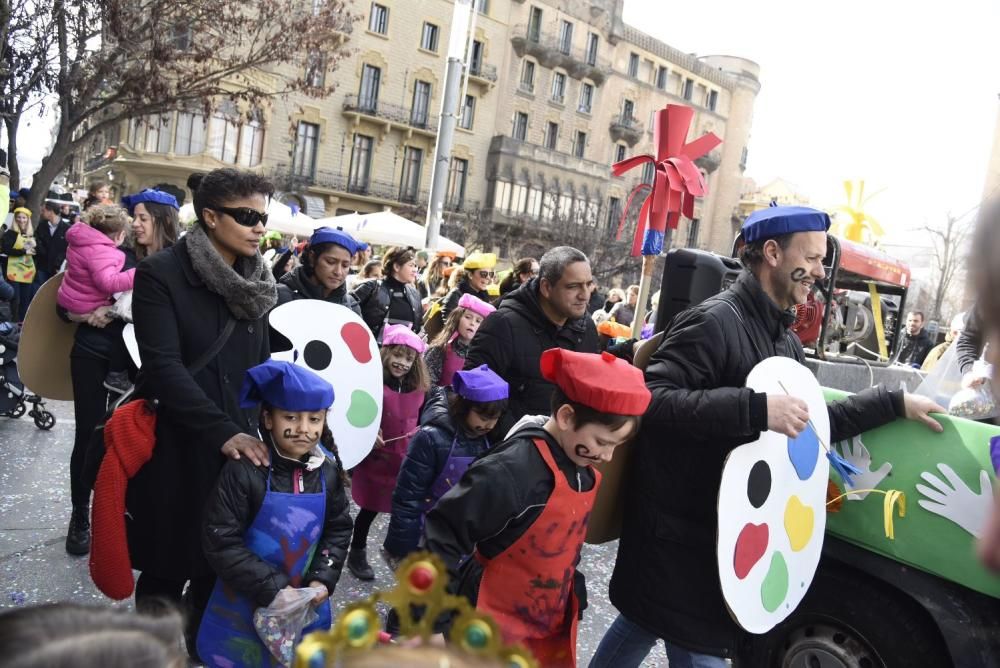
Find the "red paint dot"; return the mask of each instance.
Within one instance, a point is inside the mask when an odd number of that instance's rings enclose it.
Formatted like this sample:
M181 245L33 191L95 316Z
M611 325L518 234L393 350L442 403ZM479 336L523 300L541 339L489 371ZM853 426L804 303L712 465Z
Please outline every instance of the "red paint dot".
M341 332L341 337L347 345L351 353L357 362L364 364L369 362L372 358L370 343L371 339L371 335L368 329L364 325L354 322L350 322L343 326Z
M754 525L749 523L744 526L739 535L736 543L734 555L734 570L737 578L743 580L764 555L767 549L769 538L769 532L767 524Z
M411 571L409 575L409 581L412 587L417 591L423 592L431 588L435 580L435 574L431 569L424 566L416 566Z

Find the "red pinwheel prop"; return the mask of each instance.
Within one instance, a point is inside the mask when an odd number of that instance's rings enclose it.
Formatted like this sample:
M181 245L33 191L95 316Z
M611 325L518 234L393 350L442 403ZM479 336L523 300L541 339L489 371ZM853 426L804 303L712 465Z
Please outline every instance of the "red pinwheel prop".
M666 228L676 229L681 214L688 218L693 218L695 197L705 196L707 187L703 176L693 161L709 152L722 142L714 133L708 133L689 143L685 143L693 115L692 108L681 105L669 105L656 112L654 120L654 141L657 156L637 155L612 165L613 175L619 176L647 162L655 164L654 184L640 184L631 192L622 215L616 238L620 238L632 200L640 192L652 190L640 209L631 255L656 256L662 251Z

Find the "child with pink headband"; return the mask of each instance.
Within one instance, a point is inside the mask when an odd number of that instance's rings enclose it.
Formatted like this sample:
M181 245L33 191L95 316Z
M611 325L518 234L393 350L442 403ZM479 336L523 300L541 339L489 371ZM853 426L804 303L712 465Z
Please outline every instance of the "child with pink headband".
M455 373L464 367L465 359L471 342L483 320L496 310L492 305L471 294L463 294L456 307L449 315L440 333L433 339L424 355L424 360L428 369L431 384L446 387L451 385Z

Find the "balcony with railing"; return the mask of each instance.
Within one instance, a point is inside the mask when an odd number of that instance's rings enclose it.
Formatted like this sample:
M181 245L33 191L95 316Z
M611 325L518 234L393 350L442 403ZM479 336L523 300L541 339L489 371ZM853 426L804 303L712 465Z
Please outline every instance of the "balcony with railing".
M511 42L518 57L522 57L526 54L536 57L541 65L548 68L560 67L565 69L572 78L579 79L587 78L591 80L600 87L611 73L610 63L605 59L599 57L593 52L581 47L576 47L566 40L554 34L542 32L534 26L530 27L522 24L514 27L511 32Z
M601 181L607 181L610 176L609 164L596 162L585 158L581 158L568 153L520 140L504 135L495 135L491 141L489 151L491 158L505 156L518 162L525 161L564 170Z
M438 122L438 116L424 111L384 102L369 98L360 98L357 94L346 95L343 104L344 115L362 116L385 123L388 128L395 128L408 132L417 132L424 135L433 136L437 134Z
M496 66L484 63L479 63L473 62L469 69L469 77L471 81L477 81L490 87L494 86L498 79L498 75Z
M444 210L449 212L462 213L469 213L478 211L480 208L480 202L469 199L465 197L458 197L452 196L445 199L444 206Z
M381 203L395 203L426 204L430 194L426 189L418 192L408 191L399 184L371 178L352 178L346 174L325 170L316 170L311 174L297 174L287 163L277 164L271 176L275 185L279 190L290 191L311 191L325 194L342 195L346 194L375 200Z
M720 150L714 150L702 156L694 161L697 167L704 169L706 173L710 174L717 170L721 164L722 155Z
M633 117L625 116L621 114L617 114L612 117L609 128L610 135L613 141L623 141L629 145L629 147L633 147L642 139L643 129L643 124Z

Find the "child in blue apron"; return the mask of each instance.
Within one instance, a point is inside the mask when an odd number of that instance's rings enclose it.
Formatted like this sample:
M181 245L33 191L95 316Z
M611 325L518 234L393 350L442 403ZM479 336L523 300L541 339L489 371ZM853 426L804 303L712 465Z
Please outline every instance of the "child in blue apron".
M270 465L257 467L246 458L226 462L206 507L202 544L208 561L218 577L197 636L198 655L209 666L273 666L280 665L261 641L252 623L255 609L269 606L283 588L321 587L326 591L312 601L320 618L302 633L331 627L330 595L338 582L353 529L345 490L347 480L325 417L334 399L333 386L310 370L290 363L271 360L248 370L241 394L241 407L261 406L262 439L270 446Z
M387 535L383 546L391 563L416 550L422 531L424 515L462 476L472 462L487 452L490 447L488 435L506 408L509 388L507 383L486 365L475 369L455 372L452 381L454 394L426 407L424 424L413 438L399 473L392 501L392 512Z

